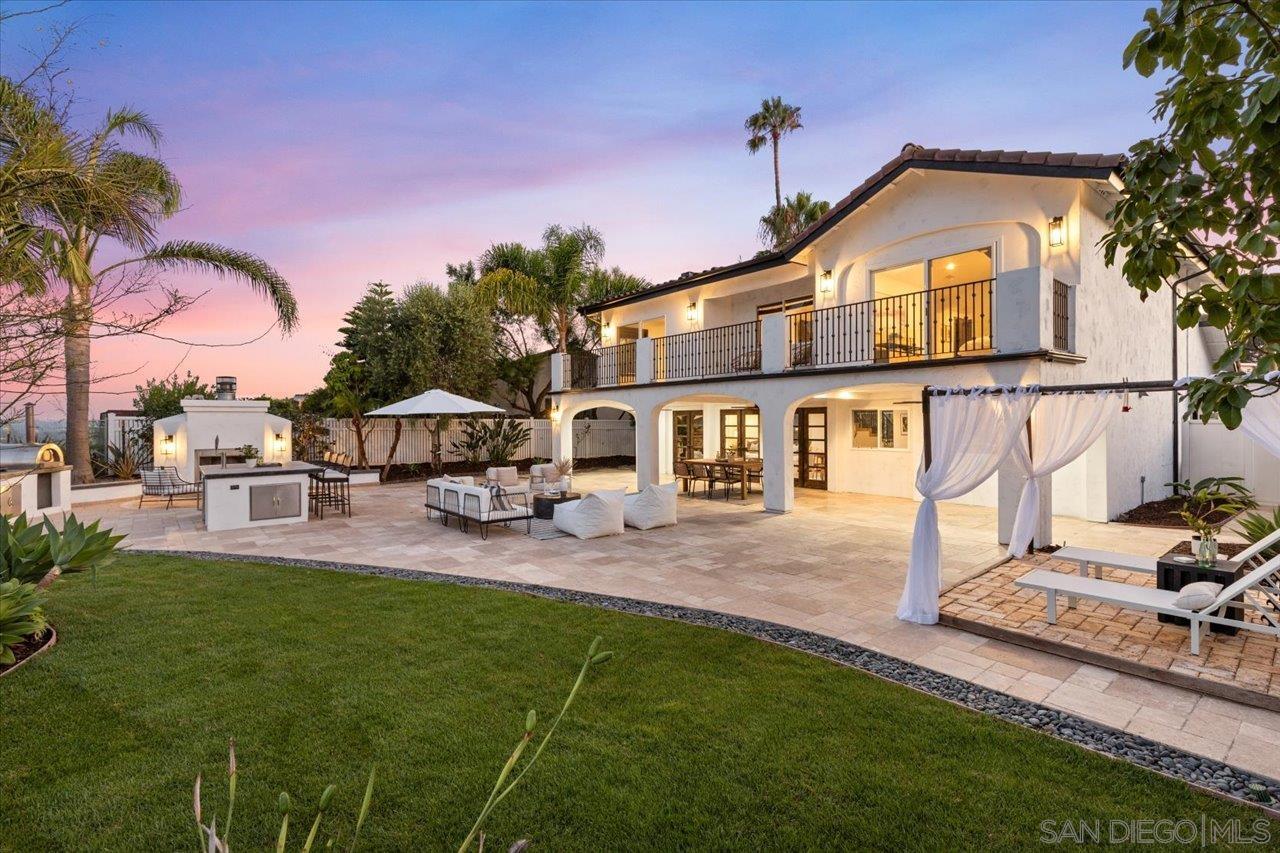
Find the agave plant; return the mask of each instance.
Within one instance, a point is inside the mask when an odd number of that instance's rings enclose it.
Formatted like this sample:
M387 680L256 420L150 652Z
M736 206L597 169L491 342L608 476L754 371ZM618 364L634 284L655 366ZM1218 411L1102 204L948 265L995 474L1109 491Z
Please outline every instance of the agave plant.
M48 625L43 612L44 596L34 584L12 579L0 583L0 664L6 665L14 663L16 659L13 648L28 638L42 634Z
M1280 507L1278 507L1271 516L1258 512L1248 514L1239 520L1241 530L1245 538L1252 543L1257 543L1280 528ZM1280 555L1280 544L1265 550L1262 555L1266 560Z
M0 581L17 580L46 586L60 574L93 571L107 563L116 547L125 537L99 528L100 520L84 526L72 513L66 517L60 532L49 519L32 524L24 513L15 518L0 515Z

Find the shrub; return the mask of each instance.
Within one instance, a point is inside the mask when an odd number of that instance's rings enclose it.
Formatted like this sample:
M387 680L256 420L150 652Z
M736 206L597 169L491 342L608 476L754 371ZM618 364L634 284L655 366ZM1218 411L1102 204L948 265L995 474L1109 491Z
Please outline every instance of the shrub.
M14 647L30 637L42 634L48 625L43 612L44 596L34 583L23 583L15 578L0 583L0 664L13 664L15 660Z
M1193 532L1204 537L1213 538L1227 521L1242 511L1257 508L1257 502L1252 492L1240 477L1208 477L1193 483L1189 480L1167 483L1176 497L1182 497L1183 507L1179 514Z
M123 446L109 445L106 449L106 455L98 467L101 474L120 480L129 480L136 479L145 462L140 451L139 443L128 439Z
M1280 528L1280 507L1270 517L1263 513L1251 513L1240 519L1240 526L1245 537L1252 544L1260 541ZM1280 545L1275 545L1263 551L1262 556L1268 560L1280 555Z
M72 573L96 569L106 563L124 535L115 535L109 530L99 530L99 520L84 526L72 513L67 516L60 532L47 518L41 523L31 524L24 513L15 518L0 515L0 581L16 580L28 583L41 583L51 572Z
M485 449L491 464L496 467L502 467L510 464L521 447L528 441L531 431L525 424L505 417L500 417L489 423L483 424Z

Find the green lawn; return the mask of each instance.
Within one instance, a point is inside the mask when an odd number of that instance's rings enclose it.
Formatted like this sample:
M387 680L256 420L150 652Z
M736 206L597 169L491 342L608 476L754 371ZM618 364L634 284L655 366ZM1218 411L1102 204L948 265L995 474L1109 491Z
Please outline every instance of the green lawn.
M491 591L273 566L126 555L92 582L81 574L57 582L50 610L61 637L57 648L0 682L0 850L192 848L191 786L197 771L206 774L206 809L225 801L226 740L237 738L241 777L232 847L263 850L274 837L276 795L284 789L309 810L328 781L339 783L334 811L348 834L371 763L379 769L365 849L452 849L462 840L532 706L548 721L567 691L590 639L599 633L618 656L596 671L538 766L494 815L491 839L532 838L541 850L812 848L1016 848L1038 843L1043 820L1192 817L1257 819L1257 812L1194 793L1180 784L821 660L733 634Z

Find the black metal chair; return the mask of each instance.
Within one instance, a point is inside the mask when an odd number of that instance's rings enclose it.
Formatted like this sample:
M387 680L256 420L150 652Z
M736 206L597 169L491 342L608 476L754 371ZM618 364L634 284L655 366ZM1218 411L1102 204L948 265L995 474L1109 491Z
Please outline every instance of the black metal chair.
M139 508L147 498L166 501L166 509L171 508L174 498L195 496L197 508L201 508L203 492L201 484L187 481L180 476L174 466L147 467L140 471L143 487L139 502Z
M323 520L325 507L331 507L350 517L352 513L350 494L350 460L345 454L336 454L331 451L326 451L321 461L317 462L321 469L310 474L311 485L309 496L312 512Z

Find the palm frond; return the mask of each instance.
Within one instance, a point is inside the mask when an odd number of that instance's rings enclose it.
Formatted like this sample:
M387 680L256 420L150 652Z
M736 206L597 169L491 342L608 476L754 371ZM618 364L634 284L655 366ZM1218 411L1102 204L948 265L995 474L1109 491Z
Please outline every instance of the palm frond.
M145 139L153 146L159 146L162 139L162 134L159 128L144 112L131 108L123 108L108 111L103 124L94 137L100 144L112 136L131 134Z
M242 280L271 303L283 332L291 333L298 323L298 308L289 284L276 270L262 259L250 253L210 243L194 241L170 241L138 257L115 263L101 270L99 275L111 269L133 263L148 264L165 269L176 269L212 273L220 277L230 276Z
M541 323L549 316L550 308L545 297L545 292L538 279L515 269L501 267L483 275L475 286L476 293L513 314L532 316Z

